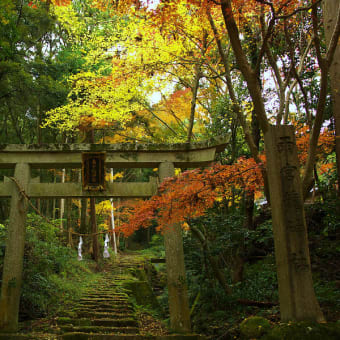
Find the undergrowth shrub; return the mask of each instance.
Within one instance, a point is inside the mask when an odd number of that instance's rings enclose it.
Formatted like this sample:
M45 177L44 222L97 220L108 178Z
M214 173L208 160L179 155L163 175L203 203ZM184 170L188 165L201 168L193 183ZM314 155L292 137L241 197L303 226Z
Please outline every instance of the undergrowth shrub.
M28 214L26 226L26 239L24 255L24 263L22 293L20 304L20 319L31 319L44 316L48 314L56 312L63 304L69 301L80 297L82 287L85 283L84 277L92 274L86 261L77 261L77 253L74 249L64 246L60 240L60 229L53 224L49 223L39 216L34 214ZM5 243L7 230L4 226L0 226L0 261L0 269L2 272Z

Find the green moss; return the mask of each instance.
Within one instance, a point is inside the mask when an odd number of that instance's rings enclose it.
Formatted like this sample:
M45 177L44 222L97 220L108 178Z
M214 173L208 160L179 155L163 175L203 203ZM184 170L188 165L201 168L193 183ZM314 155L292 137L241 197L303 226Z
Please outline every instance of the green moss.
M70 333L66 333L62 335L62 339L73 340L88 340L89 338L89 334L77 332L72 332Z
M57 321L59 325L68 325L85 326L91 326L91 324L92 324L90 319L82 318L77 318L73 319L68 317L59 317Z
M277 325L261 339L264 340L318 340L322 339L327 340L335 340L340 339L340 323L335 323L321 324L310 322L300 322L296 323L288 323Z
M124 288L125 288L131 291L136 300L136 304L143 306L150 306L155 309L160 310L160 307L158 302L148 282L146 281L137 281L131 280L129 281L125 281L124 284Z
M69 317L58 317L57 322L60 325L64 324L68 324L72 323L72 319Z
M247 339L254 339L261 337L261 336L269 331L271 327L270 322L266 319L262 317L257 316L253 316L246 319L241 322L240 327L240 331L243 336Z
M130 271L129 272L135 277L139 280L142 281L148 281L148 279L146 273L144 269L136 268L132 268L128 270Z

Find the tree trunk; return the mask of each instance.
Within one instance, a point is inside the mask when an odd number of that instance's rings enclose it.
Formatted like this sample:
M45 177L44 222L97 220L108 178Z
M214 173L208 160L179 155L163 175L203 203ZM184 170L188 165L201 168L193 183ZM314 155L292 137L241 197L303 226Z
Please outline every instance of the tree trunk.
M98 229L96 221L96 219L95 198L91 196L90 201L90 205L91 225L92 240L93 254L93 258L97 263L99 259L99 246L98 237L97 232L98 234ZM90 143L94 143L95 142L94 137L94 131L95 130L91 129L88 134L88 139Z
M67 244L69 247L73 247L73 242L71 230L72 228L72 198L67 198L66 201L66 207L67 223L67 227L68 237Z
M79 232L83 234L87 233L88 232L87 227L87 205L88 199L86 198L82 198L81 201L81 212L80 223L80 227Z
M42 119L42 115L40 106L40 102L38 100L37 109L37 144L40 145L42 144L42 131L41 127Z
M235 91L234 91L232 79L230 71L229 61L223 49L221 41L218 35L218 31L216 27L210 12L208 9L207 13L208 19L212 28L220 56L222 60L225 70L225 77L229 95L232 102L233 111L235 112L238 118L240 124L244 133L246 142L248 146L252 156L257 163L263 163L259 157L259 150L258 148L259 144L260 132L259 127L258 120L255 116L255 110L253 110L252 128L251 132L241 107L238 103L238 100ZM264 187L265 195L268 201L270 201L268 183L267 176L265 168L261 170L264 181ZM223 11L223 5L222 8Z
M330 67L330 75L332 96L333 106L333 115L335 124L336 144L337 177L338 181L338 195L340 198L340 48L339 42L335 51L334 58L333 62ZM339 8L340 4L339 0L324 0L323 3L324 25L326 41L329 46L331 39L337 20L336 14L339 13Z
M220 269L218 265L217 261L210 253L210 251L208 241L202 232L196 227L192 225L191 224L190 229L191 230L193 235L198 239L201 244L202 247L211 266L211 268L215 277L224 291L226 295L230 295L231 291L231 290L223 273Z
M268 120L266 114L260 86L258 82L257 74L253 71L248 62L244 51L243 50L239 36L239 32L234 18L232 9L231 0L221 0L221 9L224 20L229 36L230 41L234 52L237 64L240 70L246 81L248 90L253 102L254 107L261 129L265 133L269 126Z
M194 83L191 89L192 89L191 109L190 115L189 122L187 137L187 142L190 143L192 138L194 122L195 116L196 102L199 85L199 83L201 76L201 71L200 69L201 67L198 63L195 67L195 72Z
M56 198L53 198L52 203L52 212L51 216L54 221L56 218ZM54 173L53 183L56 183L56 171L54 168L53 175Z
M320 80L320 92L318 98L316 113L310 139L307 159L302 183L304 199L308 196L310 190L314 184L313 171L315 164L319 134L324 120L324 114L328 90L328 73L333 62L335 53L338 48L340 32L340 5L336 17L334 29L328 45L326 54L323 58L321 51L321 45L318 31L320 23L318 19L318 9L315 5L312 9L312 19L314 38L313 36L317 59L321 71Z
M236 254L232 256L231 275L232 283L235 284L243 281L244 265L244 261L245 263L243 256L242 256L238 253L236 253ZM241 249L242 253L244 250L242 247Z
M98 230L96 220L96 219L95 198L90 198L90 208L91 222L91 226L92 240L93 258L97 263L99 259L99 249L98 234L97 236Z

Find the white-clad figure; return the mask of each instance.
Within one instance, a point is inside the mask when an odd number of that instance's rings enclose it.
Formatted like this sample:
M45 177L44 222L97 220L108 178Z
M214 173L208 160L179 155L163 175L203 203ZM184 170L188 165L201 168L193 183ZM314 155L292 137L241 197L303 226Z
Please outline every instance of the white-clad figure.
M81 261L82 259L82 247L83 241L81 235L80 237L78 247L78 260Z
M104 246L103 257L105 258L109 258L110 256L109 251L108 253L108 248L109 238L107 233L105 237Z

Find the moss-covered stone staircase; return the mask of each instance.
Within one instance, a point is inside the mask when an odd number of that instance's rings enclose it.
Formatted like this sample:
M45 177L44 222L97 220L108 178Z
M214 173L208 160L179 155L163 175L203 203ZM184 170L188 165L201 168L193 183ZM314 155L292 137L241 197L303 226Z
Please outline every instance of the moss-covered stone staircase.
M138 323L134 314L132 305L128 300L128 295L120 290L116 282L117 279L112 279L108 276L104 276L101 280L97 281L93 286L89 288L74 309L68 313L68 316L58 318L59 327L64 333L62 336L63 339L92 339L94 335L101 335L101 337L94 337L97 339L110 339L113 337L103 336L108 334L115 335L139 334ZM114 339L124 339L124 337L114 337Z
M182 340L201 339L196 335L164 335L160 336L146 335L140 335L138 321L132 304L129 300L130 296L139 301L141 297L136 298L134 288L139 281L145 291L145 282L140 280L138 277L143 270L144 263L140 258L131 256L121 257L103 273L102 277L92 284L85 292L77 304L71 309L58 318L58 324L61 330L61 339L74 340L96 339L115 340L144 340L148 339L161 340L165 339ZM145 298L149 299L149 294L145 294Z

